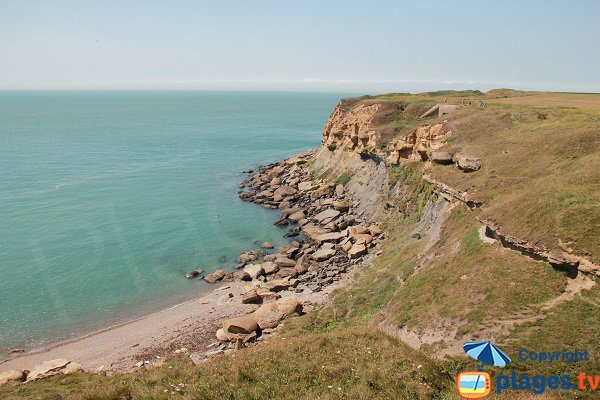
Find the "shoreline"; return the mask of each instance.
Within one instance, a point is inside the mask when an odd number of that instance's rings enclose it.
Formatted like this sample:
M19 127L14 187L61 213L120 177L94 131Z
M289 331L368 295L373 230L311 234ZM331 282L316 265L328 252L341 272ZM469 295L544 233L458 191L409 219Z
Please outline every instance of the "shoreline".
M377 247L383 236L379 228L352 214L354 204L348 201L341 188L321 180L312 180L309 171L304 164L317 154L315 149L275 163L260 167L248 174L239 193L240 199L268 208L280 210L281 218L275 221L276 225L293 225L284 236L293 238L291 245L277 248L274 254L252 249L240 255L240 263L231 273L222 271L215 280L219 286L200 296L149 314L100 329L81 336L53 343L41 349L14 355L0 362L0 372L8 370L32 370L35 365L54 359L65 359L80 365L84 371L111 374L131 371L137 368L157 366L174 354L189 353L193 362L197 364L213 356L233 351L236 347L230 338L224 339L215 337L225 320L250 314L267 304L290 300L299 304L306 311L326 301L333 290L350 282L357 267L369 263L374 256L366 249ZM268 337L276 329L270 329L253 336L245 345L251 345ZM270 194L262 197L255 191L259 187ZM253 300L247 301L250 293ZM294 214L303 216L295 219Z

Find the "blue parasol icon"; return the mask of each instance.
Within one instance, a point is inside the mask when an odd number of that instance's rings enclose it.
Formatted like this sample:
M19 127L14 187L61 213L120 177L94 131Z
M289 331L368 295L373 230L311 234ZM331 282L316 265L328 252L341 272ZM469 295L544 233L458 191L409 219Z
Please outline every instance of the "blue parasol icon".
M484 342L468 342L464 343L463 348L466 354L471 357L485 364L501 367L504 367L512 361L504 352L488 341Z

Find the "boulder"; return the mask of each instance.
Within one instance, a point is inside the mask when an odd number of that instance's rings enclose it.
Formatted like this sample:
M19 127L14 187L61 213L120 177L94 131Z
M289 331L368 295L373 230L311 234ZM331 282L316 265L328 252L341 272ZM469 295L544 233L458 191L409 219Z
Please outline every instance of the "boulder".
M273 280L261 285L260 289L264 289L264 290L276 292L288 289L293 284L288 280L283 279L279 279L277 280ZM258 291L259 294L264 293L259 290Z
M316 241L317 236L328 232L326 230L314 224L310 223L309 223L303 226L303 228L304 236L310 240Z
M466 172L471 172L479 170L481 166L480 158L475 157L461 154L454 155L454 160L457 166L462 170Z
M244 270L240 270L242 271L234 271L231 275L231 281L251 281L253 278ZM225 280L228 277L226 276Z
M241 300L242 304L259 303L260 303L262 299L260 295L257 293L256 289L253 289L243 294Z
M210 283L214 283L222 279L225 275L225 274L224 270L220 269L218 269L212 273L205 276L203 278L206 282Z
M279 267L273 262L268 261L262 264L262 266L263 270L266 275L269 275L274 273L278 271Z
M349 252L353 245L353 243L349 240L342 242L341 245L342 250L347 253Z
M303 219L306 219L306 215L305 215L304 211L300 210L302 211L298 211L288 216L288 218L290 221L297 222Z
M350 228L350 233L351 235L360 234L367 234L370 232L368 228L364 226L360 225L355 225Z
M275 247L269 242L264 242L261 244L261 248L268 249L272 249Z
M258 259L257 255L255 254L247 253L243 253L238 258L240 262L244 262L245 263L254 261Z
M70 361L65 359L54 359L35 365L32 371L28 374L26 382L28 382L46 378L57 375L64 374L68 374L81 371L81 365Z
M282 186L275 190L273 194L273 200L277 201L281 201L284 197L287 197L293 195L297 192L297 190L289 186Z
M333 204L334 209L339 211L342 212L346 212L348 211L350 207L350 203L346 201L334 201Z
M286 257L280 257L275 260L275 264L279 267L281 268L284 267L293 267L296 265L296 261Z
M305 192L305 191L309 191L313 188L313 184L312 181L303 181L305 182L300 182L298 185L298 190Z
M373 236L377 236L384 232L382 230L382 229L376 226L376 225L372 225L368 227L369 233Z
M223 341L224 342L229 341L233 339L233 337L226 333L223 329L224 328L219 328L216 333L216 337L219 341Z
M350 249L347 254L348 254L349 259L354 259L359 257L367 253L366 245L358 243L360 244L354 244Z
M328 209L326 210L321 212L317 214L314 218L316 220L320 223L325 224L329 223L333 219L337 217L340 213L340 212L334 209Z
M343 195L345 190L344 191L344 186L341 184L337 184L335 188L335 191L337 196L341 196Z
M315 260L316 261L324 261L330 258L335 255L336 251L334 249L321 248L312 254L311 258Z
M225 333L230 334L249 334L257 330L258 328L257 322L252 318L247 316L241 316L230 319L223 322L223 329Z
M257 279L259 275L260 276L264 274L264 272L263 268L261 264L257 264L253 265L247 265L244 269L243 271L247 273L252 279Z
M332 186L328 185L324 185L317 189L312 192L311 192L310 196L312 200L315 200L319 198L329 194L332 190Z
M289 207L281 210L280 214L281 216L281 218L286 218L295 213L299 211L303 211L303 209L299 207L295 207L289 208Z
M373 241L373 237L369 234L365 234L367 233L363 234L354 234L350 237L356 242L360 242L364 244L369 244Z
M186 278L191 279L197 277L205 271L201 269L197 269L199 270L193 270L185 273Z
M453 159L452 155L448 152L444 151L438 151L432 151L429 156L429 159L433 162L438 164L442 164L444 165L453 163Z
M294 277L298 274L297 273L295 269L295 264L294 267L284 267L280 268L278 272L274 276L277 277L281 279L283 278Z
M264 258L265 261L274 261L278 256L275 254L268 254L270 255L266 255Z
M0 385L7 384L5 383L12 382L21 382L25 380L26 378L26 372L22 370L7 370L9 371L0 372Z
M346 237L346 232L332 232L328 233L322 234L316 237L316 241L320 243L325 242L332 242L330 241L336 242L341 239L345 237Z
M296 272L296 274L300 275L305 273L308 271L308 267L305 263L301 262L303 263L298 262L294 268Z
M258 326L262 329L274 328L284 319L296 312L302 312L302 306L296 298L289 298L276 301L276 302L263 305L251 314L252 318L257 322Z

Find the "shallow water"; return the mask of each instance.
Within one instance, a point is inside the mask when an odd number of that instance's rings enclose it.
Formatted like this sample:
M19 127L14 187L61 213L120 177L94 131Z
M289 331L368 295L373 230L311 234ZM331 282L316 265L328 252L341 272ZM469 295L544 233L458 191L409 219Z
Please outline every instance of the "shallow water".
M272 225L277 212L239 201L237 193L242 171L319 145L321 127L342 94L200 92L0 92L0 354L13 347L38 347L51 341L84 333L197 296L209 287L202 281L184 279L184 272L199 266L208 271L221 267L231 268L238 254L262 240L284 245L283 230Z

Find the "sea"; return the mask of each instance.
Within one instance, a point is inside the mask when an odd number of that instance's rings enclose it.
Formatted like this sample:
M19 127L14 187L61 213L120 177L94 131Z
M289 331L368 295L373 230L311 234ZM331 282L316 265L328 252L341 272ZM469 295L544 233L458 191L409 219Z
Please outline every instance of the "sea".
M208 272L221 268L232 271L240 253L266 240L276 245L288 244L284 229L273 225L278 212L240 201L237 193L245 171L321 145L321 128L343 93L88 91L0 91L0 356L15 348L36 349L58 340L68 339L162 309L201 295L211 287L200 279L185 279L185 271L201 268Z

